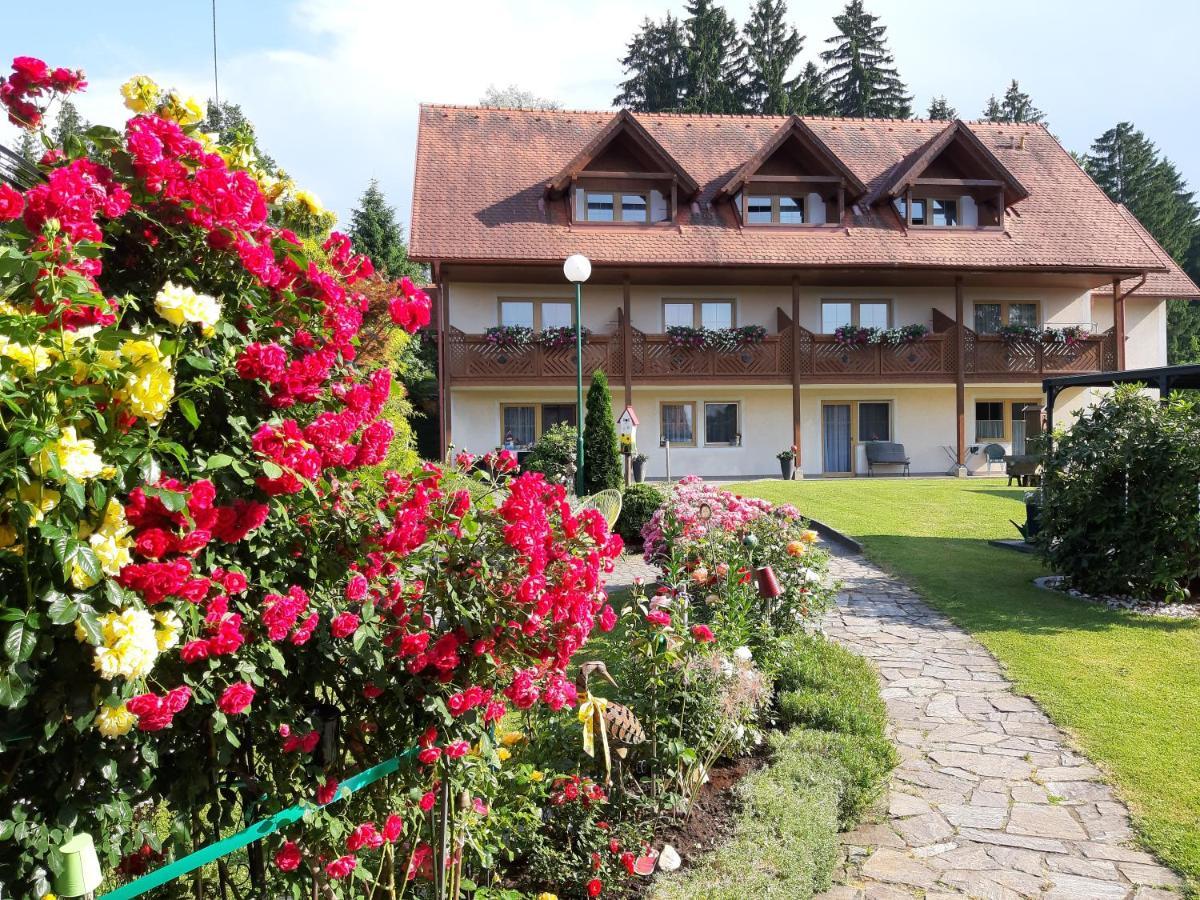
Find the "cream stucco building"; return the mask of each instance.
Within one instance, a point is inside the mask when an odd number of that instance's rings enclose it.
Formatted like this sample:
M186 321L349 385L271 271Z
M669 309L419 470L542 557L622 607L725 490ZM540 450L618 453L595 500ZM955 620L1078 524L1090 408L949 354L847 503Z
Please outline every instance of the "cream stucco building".
M594 273L583 289L584 370L607 372L617 410L633 405L650 478L670 474L727 477L778 474L777 453L796 445L803 475L865 475L865 443L879 440L903 443L914 473L986 468L987 444L1022 453L1025 407L1042 404L1041 380L1048 376L1166 364L1166 300L1200 293L1123 207L1112 204L1042 126L963 123L501 110L429 106L422 108L412 222L412 255L431 264L436 295L443 444L480 452L505 445L525 449L554 423L575 420L574 293L562 274L562 259L577 251L591 258ZM1082 407L1089 395L1060 397L1059 410Z

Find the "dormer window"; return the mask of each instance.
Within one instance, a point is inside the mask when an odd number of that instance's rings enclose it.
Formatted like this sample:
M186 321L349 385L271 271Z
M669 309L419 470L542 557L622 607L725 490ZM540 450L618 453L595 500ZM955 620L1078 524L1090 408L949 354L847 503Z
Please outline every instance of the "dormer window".
M897 213L910 226L925 226L950 228L960 226L959 199L939 198L923 198L913 197L912 202L912 214L910 219L907 215L907 202L905 198L900 198L895 201Z
M805 223L805 198L801 196L775 195L749 195L746 199L746 224L766 224L800 225Z
M615 189L608 190L588 187L576 187L576 221L592 223L633 223L642 224L665 221L669 218L667 198L663 191L657 189L635 192L623 191Z

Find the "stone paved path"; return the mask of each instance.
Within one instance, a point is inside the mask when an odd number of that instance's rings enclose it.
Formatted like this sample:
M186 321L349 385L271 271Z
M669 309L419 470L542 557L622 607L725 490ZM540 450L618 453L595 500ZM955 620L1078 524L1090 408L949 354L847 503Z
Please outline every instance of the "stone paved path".
M606 587L608 591L620 590L632 586L634 578L640 578L647 583L653 583L658 577L658 570L645 562L641 553L626 553L616 560L613 572L607 580Z
M1127 810L1093 766L1028 698L1015 694L996 661L981 645L861 556L837 556L831 567L845 588L824 626L830 636L872 661L879 672L891 722L891 735L903 757L891 784L886 822L864 826L842 838L848 856L844 882L826 895L827 900L899 900L963 897L1063 900L1179 900L1180 880L1150 855L1134 848Z

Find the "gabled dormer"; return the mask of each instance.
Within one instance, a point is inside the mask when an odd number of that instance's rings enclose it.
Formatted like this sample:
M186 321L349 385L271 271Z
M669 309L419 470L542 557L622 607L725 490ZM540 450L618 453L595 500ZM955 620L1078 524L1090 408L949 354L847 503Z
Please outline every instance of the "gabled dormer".
M899 165L895 175L882 191L879 200L892 204L903 225L916 229L975 228L1002 228L1005 209L1026 198L1029 193L964 122L956 120Z
M793 116L786 121L763 147L736 172L717 194L717 200L727 199L731 202L740 223L746 226L805 226L838 225L843 221L845 208L867 192L865 185L800 118Z
M567 198L572 224L655 225L674 221L680 204L689 201L699 190L698 184L629 111L623 110L545 186L548 199Z

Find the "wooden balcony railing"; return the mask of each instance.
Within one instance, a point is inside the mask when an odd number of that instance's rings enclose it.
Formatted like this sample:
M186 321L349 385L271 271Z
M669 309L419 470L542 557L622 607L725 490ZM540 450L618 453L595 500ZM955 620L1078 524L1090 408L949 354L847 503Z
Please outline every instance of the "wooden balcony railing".
M798 353L794 355L793 324L760 342L727 351L677 346L666 334L649 334L630 327L609 335L590 335L583 345L584 378L601 368L615 381L625 379L627 359L631 380L665 383L703 380L791 384L794 369L803 383L871 382L876 381L955 382L957 366L957 344L953 328L929 334L919 341L903 345L870 344L851 348L840 346L834 337L799 328ZM1049 376L1116 369L1116 342L1112 330L1072 344L1049 344L1035 340L1006 340L996 335L980 335L964 326L964 376L967 381L1036 381ZM450 327L447 336L447 369L451 379L486 384L530 384L550 380L572 381L575 375L575 345L550 348L535 343L518 349L501 349L484 338ZM622 335L630 335L627 354Z

